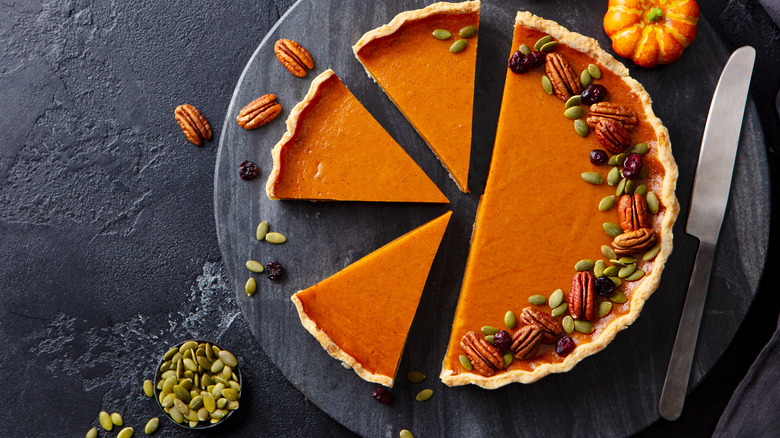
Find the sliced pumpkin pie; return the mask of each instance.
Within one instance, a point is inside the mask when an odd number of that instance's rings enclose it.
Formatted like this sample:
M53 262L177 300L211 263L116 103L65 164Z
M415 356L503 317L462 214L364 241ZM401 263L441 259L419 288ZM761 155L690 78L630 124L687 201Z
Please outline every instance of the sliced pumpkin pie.
M273 168L266 185L267 196L271 199L297 199L354 201L447 203L447 199L416 163L390 136L346 87L332 70L327 70L314 79L305 98L294 107L287 120L287 131L272 150Z
M517 13L494 149L486 187L479 204L464 280L440 379L447 385L475 384L487 388L496 388L511 382L531 383L548 374L568 371L584 358L605 348L618 332L632 323L658 284L672 245L672 230L679 208L674 192L678 172L672 154L667 130L653 113L650 96L621 63L600 48L596 41L526 12Z
M479 0L459 3L435 3L423 9L403 12L387 24L366 33L353 47L353 51L368 73L381 87L435 153L463 193L468 193L468 178L471 144L474 81L480 7Z
M296 293L292 297L303 325L321 344L330 355L348 365L363 379L391 387L393 383L409 330L430 269L451 216L450 212L398 238L355 262L332 276L309 288Z

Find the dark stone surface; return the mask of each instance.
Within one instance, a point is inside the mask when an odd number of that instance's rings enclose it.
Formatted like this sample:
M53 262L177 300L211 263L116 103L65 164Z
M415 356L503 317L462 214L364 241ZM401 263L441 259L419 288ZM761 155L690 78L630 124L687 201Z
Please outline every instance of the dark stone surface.
M195 104L210 120L218 138L234 85L253 50L292 1L235 2L181 1L90 2L90 1L5 1L0 3L0 127L4 134L0 146L0 237L2 244L0 287L0 345L6 348L0 366L10 379L0 416L4 436L80 436L95 424L99 410L118 411L139 434L148 417L159 414L154 402L142 395L140 386L166 347L187 337L211 338L238 353L246 385L240 412L226 424L210 432L193 434L166 423L157 436L352 436L291 386L260 349L239 311L216 242L212 197L216 141L199 149L186 142L172 116L173 107L184 102ZM768 264L757 297L727 352L689 398L682 418L675 423L660 422L641 432L641 436L709 436L733 390L775 327L779 301L770 286L778 283L776 232L771 233ZM703 2L703 12L730 50L748 42L759 50L751 94L756 103L772 172L776 176L775 144L780 144L780 125L772 105L780 83L778 31L754 1ZM31 421L30 410L41 414Z

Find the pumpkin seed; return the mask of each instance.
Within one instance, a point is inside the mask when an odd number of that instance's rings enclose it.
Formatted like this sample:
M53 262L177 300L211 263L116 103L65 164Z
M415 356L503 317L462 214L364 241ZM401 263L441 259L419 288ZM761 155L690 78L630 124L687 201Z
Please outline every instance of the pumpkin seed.
M647 177L646 168L643 167L640 171L638 178L640 179L644 179Z
M405 429L400 431L399 438L414 438L413 434L408 430Z
M118 433L117 438L132 438L134 434L134 429L131 427L127 427L123 429Z
M99 422L102 428L107 431L111 431L114 425L111 418L110 414L109 414L105 411L101 411L99 414Z
M600 202L598 207L599 211L604 211L608 210L614 205L614 201L615 199L614 195L610 195L605 197L604 197Z
M613 259L617 258L617 256L613 249L610 246L606 245L602 245L601 248L601 253L608 259Z
M607 178L607 182L609 186L614 186L619 182L620 178L620 173L618 168L617 167L613 167L608 174Z
M609 259L610 263L620 268L624 267L628 263L625 263L619 259Z
M225 408L230 411L238 409L239 405L238 401L228 401L226 404Z
M647 191L647 188L645 184L641 184L635 188L633 193L635 194L639 194L643 196L645 196Z
M599 304L597 311L597 316L599 317L603 317L610 313L611 310L613 305L612 302L608 301L604 301Z
M610 157L607 163L607 164L611 166L615 166L618 164L617 161L617 155L614 155Z
M594 64L589 64L587 68L587 70L593 78L597 79L601 78L601 72L598 66Z
M602 177L599 173L595 172L583 172L581 175L582 179L587 182L591 184L598 185L602 183L603 182L603 178Z
M182 423L184 420L184 416L176 409L171 409L168 413L171 419L172 419L177 423Z
M563 303L555 308L551 311L551 315L555 317L559 316L566 312L568 308L568 304L567 303Z
M626 179L621 179L617 186L616 191L616 195L615 193L616 198L618 198L624 193L626 185Z
M582 106L578 105L574 106L572 106L565 110L564 113L564 117L568 118L569 119L580 119L584 114L584 110Z
M228 401L226 398L222 397L217 400L217 408L219 409L223 409L225 408Z
M498 332L498 329L492 326L483 326L481 329L482 333L487 336L489 335L493 335Z
M464 39L459 39L452 44L449 50L452 53L458 53L462 51L466 48L467 44L466 40Z
M652 214L657 214L660 208L660 204L658 199L654 192L648 192L646 196L646 202L648 207L648 211Z
M539 50L544 53L549 53L553 51L558 44L558 41L551 41L541 46Z
M188 405L189 409L197 411L199 409L203 406L203 402L202 397L201 395L197 395L192 398L192 399Z
M503 355L504 367L505 368L509 367L512 362L513 358L513 354L510 352L508 352Z
M198 410L197 414L199 421L205 421L209 419L210 415L208 410L204 407L202 407Z
M406 375L407 379L408 380L413 383L419 383L425 380L426 376L426 375L419 371L411 371Z
M416 397L417 402L418 401L425 401L431 398L433 394L433 390L429 389L424 389L418 393Z
M173 394L175 394L177 399L179 399L183 402L188 404L191 399L191 396L188 390L187 390L183 387L180 385L176 385L173 389ZM174 403L175 405L175 401L174 399Z
M613 223L609 222L605 222L603 225L603 228L606 234L613 238L618 236L619 235L623 234L623 230L617 225Z
M568 315L563 318L562 323L563 328L566 333L569 334L573 332L574 328L574 321L572 317Z
M534 295L533 295L528 298L528 302L534 305L540 305L544 304L547 300L545 296L538 294Z
M248 296L252 296L255 293L256 289L256 282L254 278L250 277L247 281L245 285L245 291Z
M626 281L636 281L640 279L645 275L645 271L641 269L636 269L633 273L625 278Z
M651 260L656 257L660 250L660 245L655 245L642 256L643 261L647 261Z
M262 273L264 270L264 266L260 263L254 260L248 260L245 265L248 270L255 273Z
M512 311L508 311L505 315L504 320L505 324L508 329L512 329L515 327L516 323L516 317Z
M216 418L221 420L223 418L227 415L227 412L221 409L217 409L212 413L211 414L212 419Z
M224 366L224 362L220 359L218 359L213 362L211 369L211 372L215 374L221 371Z
M517 49L524 55L528 55L531 51L531 50L527 45L523 44Z
M432 35L437 39L442 40L446 40L450 38L451 34L448 30L444 29L437 29L432 32Z
M464 369L471 371L473 370L473 367L470 361L467 356L463 355L459 355L459 360Z
M563 291L560 289L555 290L550 296L548 303L550 308L552 309L556 308L562 304L563 300Z
M627 256L623 256L618 259L620 263L622 263L624 266L629 264L634 263L637 261L635 258Z
M94 427L93 427L86 433L85 438L98 438L98 433L96 428Z
M592 324L586 321L579 320L575 320L574 323L574 330L581 333L586 334L593 332L594 328Z
M227 350L223 350L219 352L219 357L225 365L230 367L232 368L236 366L237 366L237 361L234 355Z
M157 417L152 417L147 423L144 429L144 431L146 435L150 435L157 431L159 427L159 418Z
M565 104L565 109L578 105L581 103L581 95L574 95L567 100Z
M196 362L193 359L189 358L184 358L183 361L185 368L190 371L195 372L198 370L198 366Z
M577 271L581 272L583 271L587 271L593 268L594 266L594 261L590 259L582 259L576 263L574 267Z
M259 241L263 241L269 229L269 225L267 221L261 221L258 225L256 231L256 239Z
M543 90L547 93L545 94L551 95L553 92L552 84L550 80L546 75L542 75L541 78L541 83Z
M202 393L202 397L203 405L206 409L210 413L215 411L216 407L216 401L211 392L206 391Z
M110 415L112 423L116 426L122 426L123 424L123 420L120 414L118 413L113 413Z
M551 41L552 41L552 37L550 35L546 35L546 36L540 38L534 45L534 50L540 50L543 45Z
M168 393L164 398L161 404L165 408L169 408L173 406L174 404L174 400L176 399L176 395L172 393Z
M635 185L635 180L629 180L631 179L627 180L626 181L624 191L627 195L628 194L632 193Z
M576 133L582 137L586 137L589 133L589 127L585 121L581 119L578 119L574 121L574 126Z
M476 26L470 25L463 27L459 32L459 36L462 38L470 38L476 35L478 30Z
M238 391L232 388L225 388L222 392L222 396L229 401L237 401L239 396Z
M174 408L176 409L184 415L186 416L190 411L187 404L177 398L178 399L174 399Z
M197 342L193 341L188 341L184 343L179 347L179 352L185 354L187 350L192 350L196 348L197 346Z
M617 276L619 269L618 267L614 266L610 266L606 268L605 268L602 275L604 276L613 277Z
M615 156L617 165L623 165L624 162L626 158L626 154L624 153L620 153Z
M602 260L598 260L595 262L594 269L594 275L597 279L603 275L604 269L606 269L606 263Z
M627 297L621 292L619 291L615 291L609 298L609 300L615 303L620 304L624 303L627 301Z
M494 335L487 335L486 337L485 335L485 340L492 345L495 345L494 339Z
M265 239L267 242L275 244L281 244L285 242L286 242L287 238L282 234L277 232L270 232L266 234Z
M615 285L619 287L622 283L622 281L619 277L615 276L609 276L610 280L612 280Z
M218 382L214 387L211 392L215 400L218 400L221 396L222 398L222 392L225 388L225 386L222 382Z
M580 79L583 88L588 86L590 85L592 81L592 77L588 71L589 70L584 70L581 72Z
M154 395L154 386L150 379L149 381L148 379L144 381L143 386L144 393L149 397L153 397Z
M630 149L631 154L632 153L636 153L642 155L648 152L649 151L649 147L647 143L639 143L635 145Z

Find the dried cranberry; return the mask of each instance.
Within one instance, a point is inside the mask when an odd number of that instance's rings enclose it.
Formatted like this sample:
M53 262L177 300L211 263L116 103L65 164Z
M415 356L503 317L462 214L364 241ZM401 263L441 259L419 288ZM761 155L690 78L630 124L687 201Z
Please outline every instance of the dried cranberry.
M607 163L608 159L608 155L605 151L600 149L590 150L590 162L594 165L599 166Z
M251 161L245 161L239 164L239 175L242 179L246 180L250 180L256 177L259 173L257 165Z
M630 153L626 158L623 164L623 176L627 179L632 180L638 178L641 172L642 168L642 159L641 155L634 153Z
M546 54L540 51L533 51L526 55L523 59L521 63L521 72L525 72L545 64Z
M568 336L562 336L558 341L556 345L556 353L560 356L566 356L573 351L576 345L572 338Z
M505 354L510 348L513 342L510 334L505 330L499 330L494 336L493 340L494 344L498 351L501 355Z
M600 102L604 100L607 94L607 88L600 84L591 84L584 89L581 94L581 103L587 105L592 105Z
M605 297L611 296L613 294L617 287L613 281L607 276L602 276L597 279L595 285L596 291L598 295Z
M518 50L511 56L508 62L508 68L515 73L521 73L521 64L524 57L523 53Z
M266 264L265 269L266 274L269 280L277 280L281 278L284 272L284 270L280 262L273 261Z
M386 404L392 404L393 400L392 394L386 389L382 387L379 387L373 392L372 397L381 403Z

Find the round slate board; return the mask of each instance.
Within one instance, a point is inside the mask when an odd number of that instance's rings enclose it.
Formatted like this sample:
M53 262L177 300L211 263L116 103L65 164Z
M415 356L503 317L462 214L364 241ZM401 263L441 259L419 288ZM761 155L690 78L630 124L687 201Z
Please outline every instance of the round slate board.
M241 308L258 342L291 382L324 411L350 429L364 436L394 436L405 427L419 436L543 436L547 435L616 436L634 433L658 419L657 405L698 242L683 233L688 204L709 102L728 53L705 21L700 21L698 41L674 64L647 70L628 64L633 76L645 86L654 100L654 110L668 127L680 172L677 192L682 212L675 230L675 248L658 289L635 324L621 334L602 352L585 360L569 373L549 376L531 385L514 384L491 392L472 386L448 388L437 379L457 301L479 194L483 192L495 132L516 10L526 10L556 21L574 31L597 38L602 47L611 47L601 27L605 1L483 2L478 57L470 195L461 194L430 150L353 56L351 47L363 33L388 22L397 12L424 7L430 2L407 0L379 2L299 0L262 41L239 80L225 120L215 173L215 215L220 247ZM270 151L285 131L284 121L291 108L307 93L312 77L332 67L346 85L448 196L450 205L379 204L335 202L269 201L263 187L272 167ZM331 275L384 244L450 209L455 212L429 277L401 363L392 407L374 402L369 396L377 385L363 381L329 356L302 326L289 296ZM764 264L768 240L769 187L762 133L754 106L749 101L735 170L731 199L722 230L693 369L692 384L698 383L726 348L752 301ZM264 93L275 93L285 110L276 120L256 131L244 131L235 122L239 109ZM279 37L296 40L311 51L317 67L303 79L293 77L276 61L272 45ZM274 283L257 274L258 291L251 299L242 290L250 273L243 266L247 259L280 261L286 268L286 278ZM288 243L276 246L254 239L254 229L262 219L289 237ZM248 159L258 163L262 175L249 183L238 178L237 164ZM410 370L421 370L429 376L423 384L410 384L403 376ZM433 388L435 396L425 403L415 402L414 395L423 388ZM383 309L365 309L381 318Z

